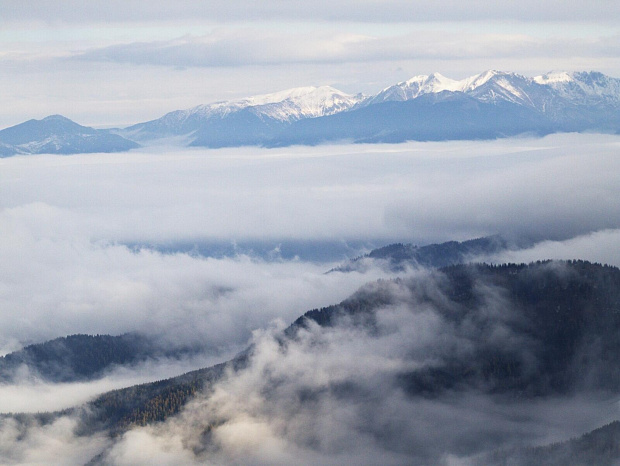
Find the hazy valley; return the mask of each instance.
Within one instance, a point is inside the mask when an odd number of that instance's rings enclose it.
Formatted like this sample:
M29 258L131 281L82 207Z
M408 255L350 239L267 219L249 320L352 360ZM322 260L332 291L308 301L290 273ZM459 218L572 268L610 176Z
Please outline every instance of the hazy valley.
M274 148L143 148L117 154L29 155L1 159L2 292L0 381L1 427L0 457L9 464L53 462L69 464L201 463L304 464L503 464L507 461L563 463L568 456L584 464L617 460L617 354L620 304L619 271L618 136L597 134L561 134L535 138Z

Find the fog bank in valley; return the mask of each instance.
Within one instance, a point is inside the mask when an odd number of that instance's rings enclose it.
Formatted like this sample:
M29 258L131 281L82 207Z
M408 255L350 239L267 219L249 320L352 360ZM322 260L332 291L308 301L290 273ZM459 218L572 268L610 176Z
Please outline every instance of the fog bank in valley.
M16 463L49 460L72 463L103 450L110 463L127 464L154 459L172 464L205 460L260 464L307 463L336 464L352 458L362 463L404 464L412 458L433 458L451 464L492 446L523 442L560 440L606 423L611 412L594 399L557 398L545 404L501 403L493 397L406 398L400 390L384 383L385 375L433 362L436 338L457 346L462 343L430 308L411 313L404 304L381 311L383 334L371 335L345 325L329 331L312 328L283 354L272 336L307 310L339 302L364 284L386 276L386 271L370 268L364 273L324 273L345 258L339 254L316 261L282 257L278 247L284 241L302 241L306 244L385 244L394 240L423 244L498 234L535 243L533 247L488 258L493 262L580 258L620 266L619 136L566 134L546 137L476 142L409 143L396 145L341 145L276 149L251 148L208 150L144 149L124 154L100 154L69 156L19 156L0 160L0 350L4 354L24 345L74 333L115 334L138 330L153 334L169 344L191 341L207 342L209 362L226 359L253 341L257 354L250 368L219 383L211 395L199 398L181 416L161 425L133 430L118 439L73 437L71 418L62 418L52 424L20 426L3 419L0 431L0 456ZM61 390L83 401L101 390L190 369L187 361L146 364L140 372L116 372L95 383L67 387L35 385L2 386L4 412L24 409L28 397L48 398L50 410L68 406ZM273 244L272 253L258 257L250 252L210 257L186 245L252 243ZM212 449L195 436L209 425ZM351 382L359 390L354 397L342 397ZM565 416L568 409L577 415L569 422Z

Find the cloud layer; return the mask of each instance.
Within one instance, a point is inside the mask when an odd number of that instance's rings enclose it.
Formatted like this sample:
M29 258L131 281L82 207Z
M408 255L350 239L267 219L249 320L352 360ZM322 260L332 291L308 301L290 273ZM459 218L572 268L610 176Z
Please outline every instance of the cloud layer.
M79 332L116 334L148 327L154 331L207 339L215 347L245 343L250 331L279 316L289 322L305 310L341 300L369 277L356 275L321 275L334 264L313 264L295 260L270 262L250 257L205 258L190 254L164 254L147 249L135 250L123 244L159 244L174 252L175 243L193 244L260 240L274 246L273 257L278 258L277 246L284 240L318 241L318 246L357 239L380 245L396 240L423 244L495 234L558 241L586 234L574 243L544 244L530 258L549 250L553 257L580 258L616 263L620 209L617 175L620 171L617 155L618 137L596 135L558 135L539 140L520 139L479 142L418 143L370 146L321 146L316 148L201 150L177 152L16 157L0 160L0 225L4 240L0 246L0 329L0 347L6 351L21 344Z
M96 6L72 0L36 3L36 9L32 3L10 0L3 3L0 13L4 20L35 20L51 22L111 21L118 22L188 20L201 20L222 22L235 21L282 21L340 21L387 22L453 20L458 21L468 20L473 21L504 19L509 20L533 21L547 20L552 21L571 20L612 21L620 16L620 8L613 2L603 0L588 6L575 3L567 4L557 1L543 3L534 1L498 3L486 0L477 0L466 4L453 0L444 0L430 4L419 0L412 1L392 0L388 1L368 0L361 1L341 0L335 3L322 0L307 4L297 2L275 1L264 3L257 3L244 0L236 0L223 3L202 2L194 0L160 2L156 5L140 0L121 1L115 0Z
M552 56L556 57L617 57L620 50L619 37L601 37L586 41L569 37L549 39L526 33L501 34L497 33L457 33L446 31L428 31L399 35L381 36L359 33L309 32L302 35L255 29L219 29L206 36L188 36L166 41L140 42L121 44L89 50L73 55L75 59L96 61L183 67L207 67L300 64L313 64L317 65L358 62L379 62L405 60L454 60L465 57L471 60L481 59L532 58Z
M567 134L538 139L374 145L176 151L147 149L126 154L100 154L69 156L28 156L0 159L0 231L0 346L5 352L22 344L72 333L120 333L137 329L159 334L173 342L198 340L212 344L211 358L224 358L244 346L253 333L257 349L255 363L245 372L218 385L212 397L201 399L179 418L161 426L131 431L113 444L102 438L73 438L74 420L65 417L51 424L0 422L0 456L19 463L47 458L70 464L102 450L115 465L157 459L161 464L209 460L229 462L288 463L293 459L308 463L337 464L354 456L361 463L404 464L414 456L438 458L448 464L487 448L518 440L555 441L606 423L610 408L590 399L558 399L543 405L505 404L473 394L457 399L411 399L383 381L413 364L405 355L417 354L414 364L426 364L437 355L427 351L438 333L452 339L431 308L411 314L406 307L393 306L381 314L383 332L379 338L346 326L330 333L312 330L283 355L272 335L308 309L336 303L384 272L323 274L334 262L321 264L279 259L276 246L285 239L337 242L358 238L378 243L394 238L421 244L498 233L544 240L533 248L491 259L525 261L547 258L581 258L619 265L620 195L617 183L619 140L617 136ZM102 390L188 369L186 365L153 366L138 372L119 373L93 384L62 386L0 386L5 411L22 408L32 397L61 408L72 398L83 400ZM258 239L274 245L273 262L246 255L216 258L128 247L126 243L173 245L216 240L224 243ZM205 450L202 435L208 426L214 448ZM342 397L351 381L360 389L351 397ZM314 403L299 403L300 393L309 398L318 393ZM393 289L394 294L407 303L404 293ZM566 419L566 411L580 415Z

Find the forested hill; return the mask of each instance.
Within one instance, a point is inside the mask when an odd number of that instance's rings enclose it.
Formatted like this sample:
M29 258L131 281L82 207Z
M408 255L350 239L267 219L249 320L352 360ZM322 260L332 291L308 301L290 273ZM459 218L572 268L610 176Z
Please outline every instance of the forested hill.
M310 311L296 321L286 332L291 338L311 321L323 326L338 327L344 321L374 329L376 325L376 312L384 308L406 306L414 313L418 309L434 309L450 338L468 344L468 351L448 352L438 346L426 349L436 359L436 363L402 375L401 381L410 394L432 394L458 387L475 387L489 393L510 393L520 396L537 396L593 389L613 390L620 386L620 272L618 268L583 261L553 262L549 261L524 265L458 265L447 267L423 277L378 282L364 287L350 298L337 305Z
M543 446L504 450L485 455L477 461L472 462L472 466L501 466L505 465L518 466L543 465L548 466L566 466L617 465L620 458L620 421L615 421L576 438Z
M10 353L0 358L0 381L9 382L18 375L22 377L29 376L55 382L83 381L99 377L116 365L136 364L149 358L166 357L176 357L187 355L197 349L189 347L165 347L152 338L136 333L129 333L118 336L77 334L54 339L43 343L30 345L18 351Z
M396 243L372 250L370 253L353 259L344 264L329 271L347 272L356 271L362 271L371 264L382 265L392 272L402 271L409 267L442 267L467 262L481 255L488 255L500 252L510 247L508 241L499 235L494 235L461 242L453 241L423 246L418 246L411 244Z
M265 380L254 381L276 404L279 384L291 384L301 391L293 391L295 403L327 398L328 406L356 406L362 393L370 387L364 384L366 375L344 370L334 385L330 384L316 391L304 385L308 378L297 372L269 374L281 361L286 368L287 353L312 352L308 361L316 363L352 349L346 342L382 350L381 357L398 364L396 369L379 370L382 389L372 393L372 406L381 406L381 397L390 393L403 403L425 400L456 400L468 394L509 403L518 403L592 393L616 393L620 384L620 269L582 261L547 261L529 264L487 265L456 265L403 278L370 283L339 304L307 312L276 338L279 349L270 353L269 371L258 371ZM203 396L226 374L228 381L253 367L257 346L251 348L228 363L196 371L174 378L106 393L84 406L60 413L15 416L23 422L49 423L59 415L69 414L80 417L76 433L86 436L101 430L116 435L131 427L163 421L181 411L186 403L199 393ZM609 442L601 442L597 432L594 440L571 444L584 449L583 458L620 458L619 451L607 452ZM362 416L360 429L368 431L379 429L370 418ZM210 437L204 433L199 448L209 450ZM550 451L527 450L526 454L541 458ZM228 419L218 417L216 421L224 425ZM376 366L368 366L368 371L377 371ZM297 371L306 369L294 365Z

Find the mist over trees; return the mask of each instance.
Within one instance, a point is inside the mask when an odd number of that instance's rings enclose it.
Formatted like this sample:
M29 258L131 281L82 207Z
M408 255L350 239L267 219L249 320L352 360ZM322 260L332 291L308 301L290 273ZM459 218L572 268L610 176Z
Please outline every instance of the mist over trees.
M291 325L256 337L253 344L230 362L192 372L183 376L105 393L82 407L49 414L7 416L24 426L25 431L55 425L63 416L78 420L73 432L79 439L111 434L104 450L93 458L92 464L107 464L123 458L133 447L134 429L155 428L144 433L157 443L173 433L191 446L176 453L197 462L214 460L231 461L227 432L234 426L252 419L265 423L287 446L270 451L261 461L287 462L291 449L300 449L304 462L326 459L328 454L351 455L361 440L371 446L363 465L385 456L390 464L422 464L446 461L447 455L499 465L518 457L523 464L540 459L556 464L569 453L584 464L588 458L618 459L614 423L568 443L530 449L516 446L543 437L545 416L552 422L567 405L579 403L595 411L615 396L620 370L620 269L577 260L495 265L455 265L436 270L426 270L409 277L371 282L337 305L308 311ZM453 426L449 429L436 416L445 409L454 410ZM424 425L443 430L442 440L420 429ZM491 422L497 430L495 437L486 435L485 422ZM342 408L354 416L347 420L335 416ZM529 406L552 406L535 413ZM259 459L248 451L247 461ZM334 439L341 438L335 451ZM394 408L407 416L395 415ZM330 413L329 406L340 408ZM522 418L513 418L521 410Z

